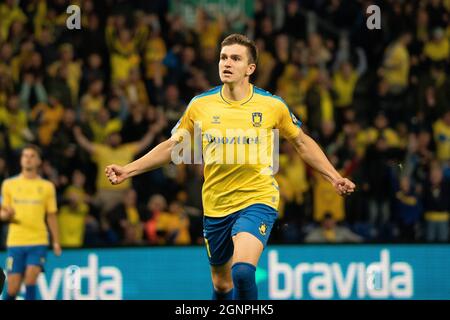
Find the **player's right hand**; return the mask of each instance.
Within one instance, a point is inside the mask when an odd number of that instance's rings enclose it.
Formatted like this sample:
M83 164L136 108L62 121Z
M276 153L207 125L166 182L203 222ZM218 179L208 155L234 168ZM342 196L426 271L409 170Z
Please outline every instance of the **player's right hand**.
M107 177L111 184L115 185L119 184L124 181L127 177L127 175L123 167L113 164L108 166L105 169L105 173Z
M12 221L14 217L15 213L14 209L10 207L2 207L1 212L1 220L6 221Z

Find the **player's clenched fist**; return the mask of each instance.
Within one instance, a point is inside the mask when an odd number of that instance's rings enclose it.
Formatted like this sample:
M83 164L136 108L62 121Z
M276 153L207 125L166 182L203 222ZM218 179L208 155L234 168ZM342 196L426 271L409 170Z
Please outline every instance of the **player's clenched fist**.
M337 180L333 183L333 184L338 194L344 196L354 192L355 188L355 184L353 182L346 178L341 178Z
M112 164L114 165L110 165L105 168L105 173L110 183L114 185L119 184L127 178L127 175L123 167L116 165Z

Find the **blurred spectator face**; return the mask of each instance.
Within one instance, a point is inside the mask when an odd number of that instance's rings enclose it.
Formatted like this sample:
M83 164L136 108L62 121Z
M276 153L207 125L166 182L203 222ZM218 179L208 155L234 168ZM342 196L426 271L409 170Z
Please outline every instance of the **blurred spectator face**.
M202 52L204 60L208 63L212 63L215 61L216 57L216 50L214 47L208 46L209 47L205 47Z
M179 92L177 86L173 85L169 85L166 90L166 97L167 101L172 102L174 102L178 101L179 96Z
M99 54L94 53L90 55L88 59L88 63L89 67L93 69L97 69L100 68L101 64L102 64L102 60Z
M110 115L109 111L105 108L102 108L98 111L97 116L97 121L101 124L106 124L110 119Z
M438 165L432 165L430 171L430 182L434 185L438 185L442 182L443 178L443 173L442 168Z
M69 127L73 126L75 124L76 118L76 114L74 110L70 109L65 109L63 117L63 121L66 126Z
M348 79L351 75L353 70L353 68L350 62L343 62L341 66L341 71L344 77L344 78Z
M443 116L443 120L446 125L449 126L450 126L450 111L447 111Z
M329 230L334 229L336 224L335 220L333 218L330 214L326 214L323 220L322 225L324 229Z
M7 106L8 106L8 110L13 113L17 112L19 110L20 106L19 101L19 97L15 95L14 95L9 98Z
M191 47L186 47L183 49L182 58L183 62L185 65L189 65L193 63L195 59L195 50Z
M73 54L73 50L72 45L68 44L64 45L63 44L63 48L61 50L61 60L64 62L70 62L72 61L74 56Z
M144 106L141 104L134 104L130 106L130 112L135 121L139 122L143 119L145 111Z
M59 101L57 97L53 95L50 95L48 98L49 102L49 106L52 107L54 107L58 105L59 103Z
M114 112L119 112L121 107L120 99L118 97L114 96L113 98L112 96L108 102L108 109Z
M262 34L267 35L271 35L273 31L273 27L271 19L269 17L265 17L262 21L261 24L261 28Z
M129 80L134 83L140 80L141 78L140 73L138 68L132 68L129 73Z
M31 54L34 50L34 45L32 41L26 41L22 43L20 51L22 55L26 55Z
M409 192L410 188L410 180L408 176L402 176L400 179L400 188L402 192L407 193Z
M90 14L88 20L88 28L91 30L97 30L99 27L99 20L98 16L94 14Z
M137 202L137 195L135 190L133 189L128 189L125 194L124 197L123 201L125 206L128 207L135 206Z
M8 61L11 59L13 52L12 46L8 43L4 43L2 47L0 52L0 56L2 61Z
M184 210L180 202L176 201L174 201L170 203L169 210L170 213L178 214L182 214Z
M96 80L94 80L90 85L89 90L90 94L95 95L97 95L96 96L101 94L103 90L103 81L98 79Z
M384 96L388 93L389 89L389 86L387 82L383 80L381 80L378 84L378 89L377 87L378 95L380 96Z
M287 7L287 12L289 16L295 16L297 13L299 8L298 3L298 1L289 1Z
M17 20L13 22L11 26L11 34L17 36L21 34L23 32L24 28L24 24L20 21Z
M130 42L131 38L131 34L129 30L127 29L123 29L119 30L119 37L118 37L120 42L122 43L126 43Z
M72 178L72 184L78 187L82 187L81 188L84 186L86 179L85 175L79 170L75 170L73 173Z
M265 51L266 45L264 39L260 38L258 38L255 40L255 44L259 52L261 52Z
M245 46L237 44L229 45L223 47L221 51L219 63L219 73L222 83L235 83L243 80L246 76L250 76L254 71L254 64L249 64L249 55L248 50Z
M31 64L36 67L40 67L42 64L42 58L40 53L36 52L34 52L31 57Z
M122 140L121 136L119 132L112 132L108 137L108 143L110 147L115 148L119 146L121 144Z
M6 162L4 158L2 157L0 157L0 174L3 174L5 172L6 166Z
M407 46L411 43L412 39L412 34L408 32L409 33L404 34L401 38L402 43L406 46Z
M46 28L43 28L42 30L40 39L42 44L44 44L44 45L52 43L53 41L52 33L51 33L50 29Z
M418 135L418 144L419 148L427 148L430 143L431 139L431 135L429 132L425 131L420 131Z
M157 194L155 195L154 195L150 198L147 206L149 210L153 212L155 211L160 212L165 210L167 206L167 204L166 200L163 195Z
M83 3L83 9L84 13L90 13L94 10L94 6L93 1L89 0L84 0Z
M311 33L309 36L308 40L308 44L310 49L315 50L320 49L322 46L322 40L319 34L315 33Z
M376 116L374 124L377 129L383 129L387 127L388 125L388 120L386 116L384 114L380 113Z
M350 108L347 108L344 112L344 121L347 122L354 122L356 119L356 114L354 110Z
M428 14L426 10L424 9L419 9L417 15L417 25L420 26L427 26L428 24Z
M287 35L285 34L280 34L276 37L276 41L275 39L277 49L283 51L288 51L289 49L289 39Z
M117 15L113 17L114 21L114 25L116 29L120 30L120 29L125 27L126 21L126 19L124 15Z
M181 17L177 15L173 17L172 22L170 25L171 30L174 31L181 31L183 28L183 22Z
M335 128L335 125L333 121L323 121L321 125L322 133L323 135L327 137L331 136L334 132Z

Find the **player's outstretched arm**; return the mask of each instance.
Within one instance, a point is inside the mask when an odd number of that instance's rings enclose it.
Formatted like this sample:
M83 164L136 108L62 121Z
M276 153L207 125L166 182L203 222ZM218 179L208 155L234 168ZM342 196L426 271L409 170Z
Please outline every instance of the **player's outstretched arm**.
M177 143L177 141L173 139L169 139L159 144L142 157L124 166L119 166L114 164L108 165L105 169L105 173L110 182L114 185L119 184L128 178L135 176L140 174L160 167L170 162L171 160L171 154L174 147Z
M300 133L292 142L296 150L304 161L313 168L323 175L323 177L332 183L339 195L344 195L353 192L355 188L355 184L347 178L343 178L330 162L317 143L300 129Z

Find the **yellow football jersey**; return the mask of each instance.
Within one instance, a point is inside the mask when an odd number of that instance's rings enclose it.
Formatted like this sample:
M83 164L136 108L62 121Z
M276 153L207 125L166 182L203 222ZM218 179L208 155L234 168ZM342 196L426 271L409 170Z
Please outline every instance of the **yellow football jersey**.
M24 178L21 174L17 176L7 179L3 182L2 189L2 207L12 207L15 212L13 220L9 225L7 240L7 246L48 245L48 234L45 219L46 214L56 214L57 210L55 187L51 182L41 178L31 179Z
M204 180L202 196L205 216L214 217L223 217L256 203L265 204L277 209L279 201L278 185L273 176L274 172L274 147L278 142L277 129L280 135L288 139L295 138L300 132L301 123L290 111L282 99L250 84L249 94L241 101L232 101L223 96L223 86L219 86L195 97L191 101L182 117L172 131L173 138L180 142L179 146L194 142L194 155L199 149L200 141L204 165ZM198 157L194 156L193 162L198 163Z

